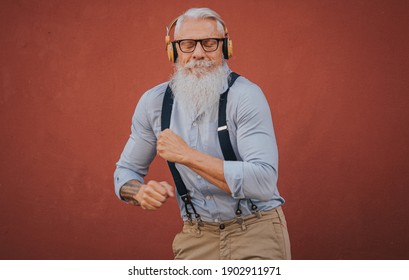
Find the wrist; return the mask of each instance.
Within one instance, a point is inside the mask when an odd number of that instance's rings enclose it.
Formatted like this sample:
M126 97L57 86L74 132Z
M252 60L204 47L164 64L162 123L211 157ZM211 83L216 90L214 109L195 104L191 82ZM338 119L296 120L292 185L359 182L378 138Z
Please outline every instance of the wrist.
M188 147L186 151L182 154L181 159L179 163L180 163L184 165L188 166L193 163L193 161L197 155L197 150L196 150L192 148Z

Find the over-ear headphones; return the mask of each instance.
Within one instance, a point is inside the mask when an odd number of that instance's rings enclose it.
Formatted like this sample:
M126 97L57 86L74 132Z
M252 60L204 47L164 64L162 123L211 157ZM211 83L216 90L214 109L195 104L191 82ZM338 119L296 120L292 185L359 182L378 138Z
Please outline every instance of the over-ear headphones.
M166 34L165 38L167 55L170 62L176 62L177 56L178 56L175 42L171 42L170 37L170 33L171 29L175 26L177 21L179 17L175 19L166 27ZM232 41L228 36L228 31L225 25L223 25L224 29L225 36L223 40L223 44L222 49L224 59L228 59L232 57L233 53L233 46Z

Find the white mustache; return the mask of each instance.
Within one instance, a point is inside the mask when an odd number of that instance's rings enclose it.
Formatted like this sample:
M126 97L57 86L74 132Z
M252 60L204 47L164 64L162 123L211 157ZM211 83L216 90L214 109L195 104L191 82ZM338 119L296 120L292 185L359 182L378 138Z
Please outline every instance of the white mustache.
M185 70L186 69L197 68L209 68L214 66L216 64L212 61L208 60L192 60L190 61L184 65Z

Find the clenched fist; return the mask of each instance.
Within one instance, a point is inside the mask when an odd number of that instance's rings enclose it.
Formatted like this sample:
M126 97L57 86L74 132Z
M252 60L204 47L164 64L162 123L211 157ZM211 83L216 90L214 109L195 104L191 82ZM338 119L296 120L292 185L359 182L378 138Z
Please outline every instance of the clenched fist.
M186 157L191 150L191 149L184 140L170 129L166 129L160 133L157 142L157 152L159 156L168 161L173 162L179 163L183 163Z
M142 184L135 180L131 180L126 183L121 189L121 195L125 200L131 204L136 205L140 205L142 209L149 210L156 210L160 208L166 202L169 197L175 197L174 188L168 183L164 181L160 182L154 181L150 181L146 184Z

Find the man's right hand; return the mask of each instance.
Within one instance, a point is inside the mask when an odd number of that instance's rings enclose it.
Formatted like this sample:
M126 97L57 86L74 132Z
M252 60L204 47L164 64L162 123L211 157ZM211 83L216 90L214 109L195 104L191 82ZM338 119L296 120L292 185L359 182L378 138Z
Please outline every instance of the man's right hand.
M150 181L146 184L142 184L135 180L131 180L125 184L121 189L121 196L128 202L134 205L140 205L142 209L149 210L157 210L167 201L168 197L175 197L174 188L170 184L165 181L160 182L154 181Z

